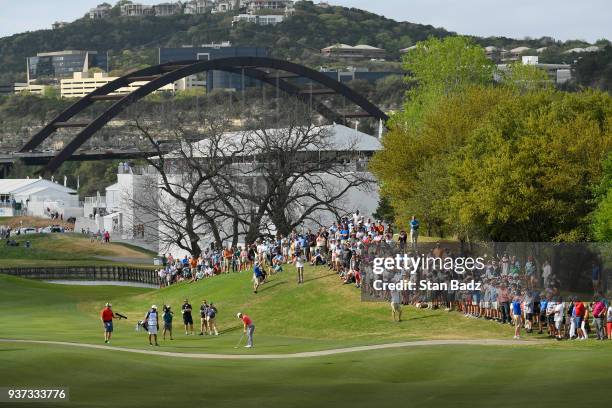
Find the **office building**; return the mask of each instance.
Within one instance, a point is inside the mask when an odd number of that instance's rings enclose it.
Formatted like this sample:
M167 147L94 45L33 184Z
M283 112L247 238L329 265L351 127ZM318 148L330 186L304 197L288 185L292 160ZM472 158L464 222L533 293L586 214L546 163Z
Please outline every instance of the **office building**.
M68 78L72 76L74 72L86 72L91 68L96 67L108 72L108 58L106 53L100 53L96 51L66 50L65 51L38 53L37 56L27 58L27 76L28 83L39 79L54 80L58 80L62 78Z
M269 51L267 48L253 47L231 47L229 43L223 43L219 45L211 44L207 46L197 47L167 48L159 48L159 64L163 63L190 60L209 60L232 57L248 56L255 57L269 57ZM209 92L214 89L226 89L241 90L247 87L256 86L260 83L248 77L242 77L242 75L218 71L209 71L206 78L207 90Z
M117 77L110 77L105 73L95 73L91 76L86 73L74 73L73 78L66 79L62 79L60 83L60 95L64 98L79 98L83 97L97 89L119 78ZM205 81L200 80L195 76L191 76L179 80L171 84L167 84L155 92L170 92L172 93L188 89L199 88L203 89L206 86ZM148 83L148 81L136 81L110 94L113 95L124 95L130 93Z

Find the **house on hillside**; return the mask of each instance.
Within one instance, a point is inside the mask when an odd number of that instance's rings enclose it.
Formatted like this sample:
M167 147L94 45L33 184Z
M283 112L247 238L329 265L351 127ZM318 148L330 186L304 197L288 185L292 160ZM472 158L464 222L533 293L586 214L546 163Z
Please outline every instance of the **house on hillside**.
M111 11L112 8L110 4L106 3L103 3L89 10L89 18L92 19L102 19L110 17Z
M377 59L384 59L386 56L386 52L384 49L362 44L354 46L346 44L338 43L321 49L321 53L326 57L344 59L354 60Z

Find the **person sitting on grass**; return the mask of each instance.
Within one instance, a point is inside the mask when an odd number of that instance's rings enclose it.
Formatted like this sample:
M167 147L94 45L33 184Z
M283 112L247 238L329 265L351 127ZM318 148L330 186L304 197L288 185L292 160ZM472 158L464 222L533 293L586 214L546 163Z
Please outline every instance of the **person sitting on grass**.
M166 333L169 333L170 339L171 340L173 340L172 331L173 312L171 311L171 307L169 306L164 306L163 311L163 319L164 323L163 334L163 340L167 339L166 338Z
M192 282L196 282L196 281L204 279L205 275L205 271L204 271L203 267L198 269L197 270L194 276L193 274Z
M274 274L275 273L283 272L282 264L285 263L285 259L281 253L279 253L273 257L271 270Z
M310 262L312 266L325 265L326 263L325 257L323 255L320 248L317 247L314 252L314 253L311 257L311 258Z

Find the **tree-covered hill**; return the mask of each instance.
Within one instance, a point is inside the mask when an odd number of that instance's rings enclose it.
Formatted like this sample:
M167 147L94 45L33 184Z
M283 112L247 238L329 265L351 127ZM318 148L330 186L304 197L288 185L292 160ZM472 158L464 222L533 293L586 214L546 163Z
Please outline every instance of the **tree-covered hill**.
M102 20L94 20L84 17L59 29L28 32L0 38L0 75L24 75L26 57L35 55L39 52L69 49L85 49L111 52L111 69L121 69L128 65L152 64L156 62L155 47L193 45L230 40L233 45L253 45L270 47L278 57L298 59L323 47L338 42L353 44L364 43L384 48L393 56L399 56L399 49L413 45L416 41L425 39L430 36L444 36L450 34L446 30L424 25L395 21L359 9L339 7L321 8L310 2L298 2L294 16L277 26L264 26L242 23L232 28L232 13L223 13L196 15L181 15L165 17L115 17ZM131 50L126 55L123 50Z
M301 1L296 3L294 16L275 26L262 26L246 23L240 23L232 27L233 13L222 13L198 15L180 15L165 17L120 17L117 9L113 17L101 20L91 20L86 16L59 29L28 32L0 38L0 83L8 83L25 79L25 58L43 52L71 49L80 49L108 51L110 56L110 69L116 74L157 62L157 47L170 46L198 45L229 40L235 46L262 46L270 48L274 56L304 63L311 66L334 65L333 61L322 58L319 50L328 45L340 42L350 44L367 44L386 49L390 60L399 60L400 50L432 36L439 38L454 34L442 28L407 22L400 22L359 9L334 6L325 8L317 6L310 1ZM562 62L573 63L576 56L562 53L569 48L589 45L582 41L559 42L550 37L517 39L502 37L474 38L475 42L483 46L494 45L508 50L518 46L527 46L534 50L543 47L549 47L539 56L543 62ZM380 70L397 69L397 64L369 64L371 68ZM610 44L605 40L600 40L597 45Z

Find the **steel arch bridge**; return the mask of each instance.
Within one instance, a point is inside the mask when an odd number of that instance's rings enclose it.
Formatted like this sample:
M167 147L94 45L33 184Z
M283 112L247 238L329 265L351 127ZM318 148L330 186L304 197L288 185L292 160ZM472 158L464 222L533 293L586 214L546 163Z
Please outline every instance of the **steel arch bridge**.
M19 153L33 152L38 147L57 130L63 128L81 128L78 134L58 153L48 163L41 173L46 174L56 171L63 162L67 160L89 139L100 129L130 105L166 85L188 76L207 71L215 70L241 74L273 86L287 94L298 98L306 103L312 103L313 108L327 120L338 123L345 123L347 118L371 117L384 122L388 121L388 116L364 97L343 84L322 73L298 64L276 59L260 57L232 57L205 61L197 60L171 62L145 68L119 78L101 87L79 100L62 112L35 135L20 149ZM338 112L313 98L320 95L341 95L363 110L360 112ZM70 120L96 102L115 100L116 102L90 122L79 122ZM150 81L129 94L115 95L115 91L137 81ZM292 82L292 78L305 78L322 87L305 89Z

